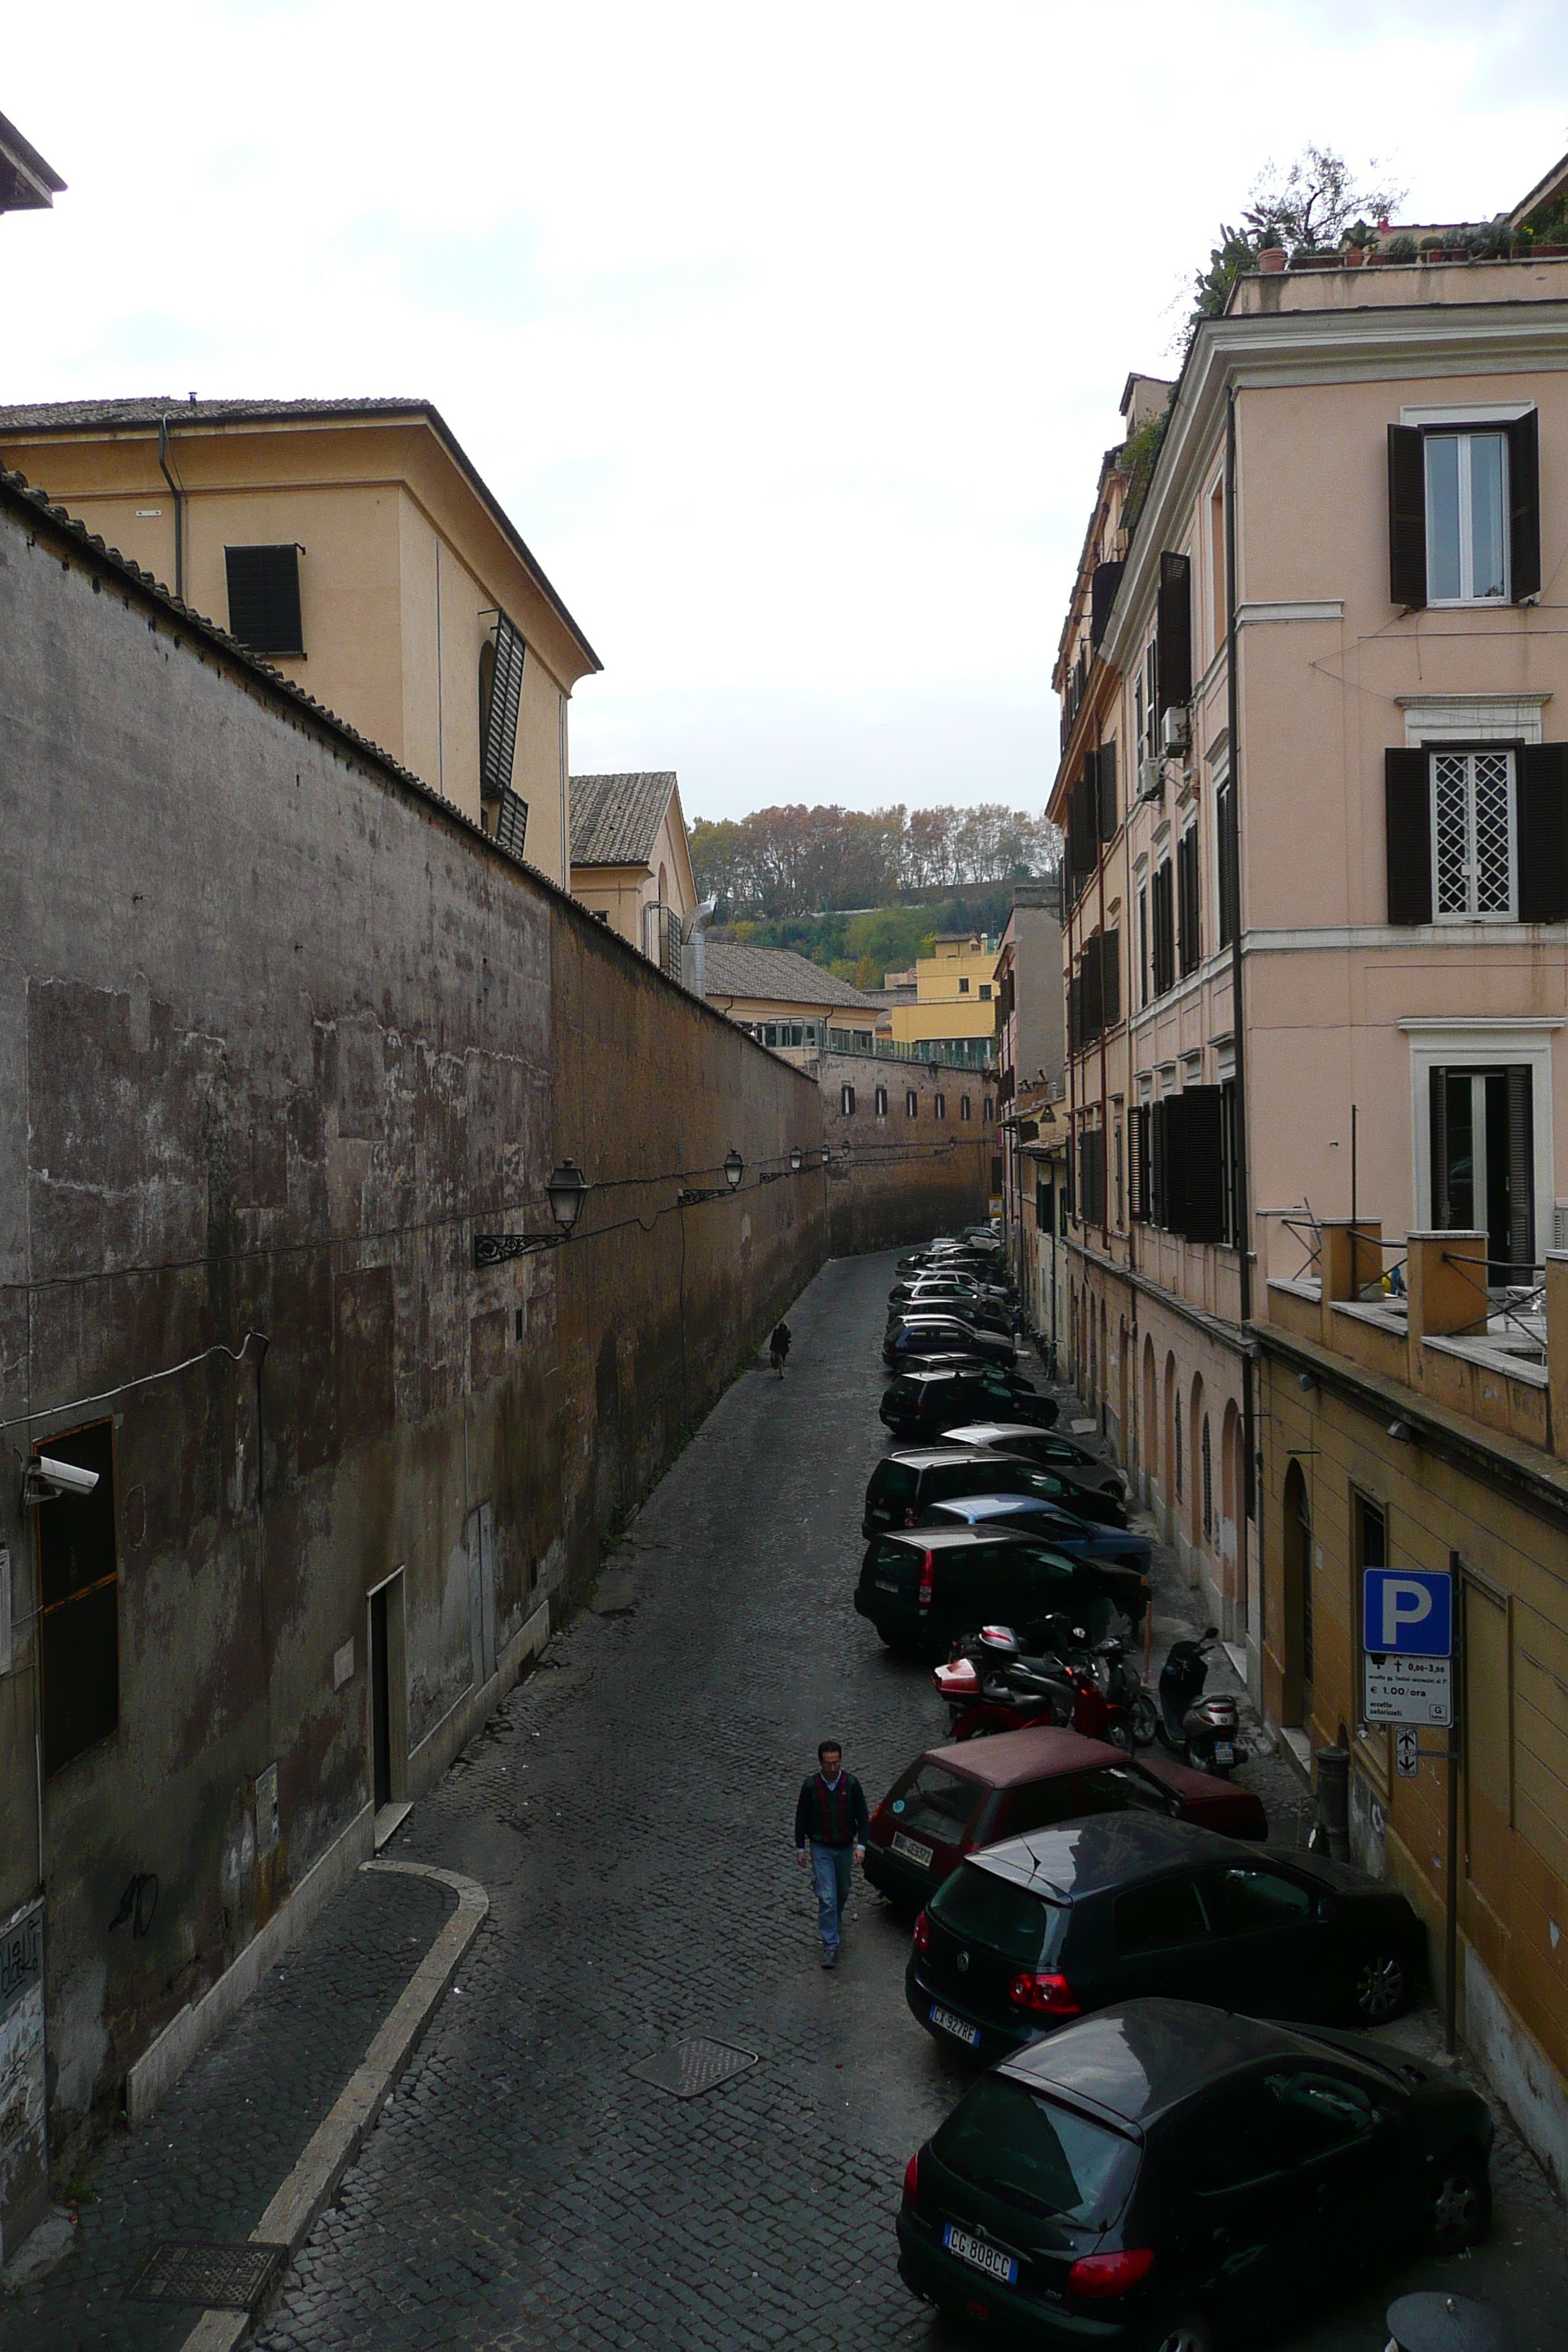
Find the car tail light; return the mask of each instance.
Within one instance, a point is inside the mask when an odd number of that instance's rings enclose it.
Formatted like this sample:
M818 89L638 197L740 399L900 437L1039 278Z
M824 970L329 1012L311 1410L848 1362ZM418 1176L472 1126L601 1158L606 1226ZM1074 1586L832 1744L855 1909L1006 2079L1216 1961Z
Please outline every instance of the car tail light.
M912 1932L912 1941L915 1951L922 1954L927 1951L930 1942L930 1927L926 1912L923 1908L917 1916Z
M934 1553L928 1549L922 1553L920 1579L918 1606L921 1609L929 1609L932 1601L934 1591Z
M1089 2255L1077 2259L1068 2271L1067 2284L1068 2291L1087 2298L1107 2298L1121 2294L1146 2274L1154 2258L1153 2250L1146 2247Z
M1022 1971L1014 1978L1009 1987L1009 1999L1013 2004L1035 2013L1059 2019L1072 2018L1080 2012L1066 1977L1057 1971Z
M908 2159L903 2177L903 2196L906 2201L912 2203L917 2202L919 2191L919 2154L918 2150Z

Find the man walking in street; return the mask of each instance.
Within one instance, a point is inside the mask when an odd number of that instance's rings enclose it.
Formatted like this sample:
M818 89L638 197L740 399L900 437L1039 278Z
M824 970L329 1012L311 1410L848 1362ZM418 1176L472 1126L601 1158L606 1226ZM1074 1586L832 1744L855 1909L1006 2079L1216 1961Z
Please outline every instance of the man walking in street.
M803 1782L796 1806L795 1837L799 1864L810 1864L816 1897L824 1969L836 1967L842 1932L841 1922L850 1892L852 1863L863 1861L869 1820L866 1800L858 1780L843 1769L840 1744L826 1739L818 1748L818 1770Z
M792 1336L788 1323L781 1318L770 1336L770 1359L775 1373L782 1379L791 1343Z

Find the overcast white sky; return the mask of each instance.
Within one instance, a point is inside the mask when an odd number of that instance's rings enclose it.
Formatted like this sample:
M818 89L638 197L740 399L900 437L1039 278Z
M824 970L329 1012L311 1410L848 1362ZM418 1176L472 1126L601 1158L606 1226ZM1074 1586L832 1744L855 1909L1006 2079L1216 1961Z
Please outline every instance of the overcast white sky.
M521 530L606 665L573 703L573 768L677 767L688 814L734 815L776 800L1044 802L1057 740L1048 670L1101 451L1118 437L1117 398L1129 368L1167 371L1176 296L1264 163L1315 140L1390 166L1420 218L1479 218L1512 204L1568 145L1568 11L1548 0L1123 1L1114 9L1040 0L585 0L444 10L377 0L191 0L171 15L79 0L8 21L0 104L70 184L52 213L4 220L0 396L418 394L433 399Z

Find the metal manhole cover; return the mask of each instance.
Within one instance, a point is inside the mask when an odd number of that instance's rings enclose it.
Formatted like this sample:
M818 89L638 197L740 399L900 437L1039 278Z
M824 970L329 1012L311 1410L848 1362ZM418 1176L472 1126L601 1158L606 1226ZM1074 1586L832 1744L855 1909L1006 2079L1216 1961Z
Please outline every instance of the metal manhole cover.
M629 2074L684 2099L698 2096L757 2063L757 2054L701 2037L684 2040L628 2069Z
M289 2247L277 2243L245 2242L237 2242L168 2243L159 2244L130 2291L130 2298L207 2309L253 2311L289 2257Z

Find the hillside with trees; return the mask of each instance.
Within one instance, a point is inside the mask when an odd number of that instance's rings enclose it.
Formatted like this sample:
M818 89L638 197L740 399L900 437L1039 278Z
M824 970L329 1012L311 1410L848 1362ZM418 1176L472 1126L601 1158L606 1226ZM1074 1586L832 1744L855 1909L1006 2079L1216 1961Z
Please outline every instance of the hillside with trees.
M889 808L864 813L829 805L790 805L760 810L739 821L695 821L689 835L694 874L700 894L716 898L720 920L776 920L840 910L891 908L917 892L931 897L949 888L1032 878L1055 870L1060 855L1059 835L1048 821L994 803L964 807Z

